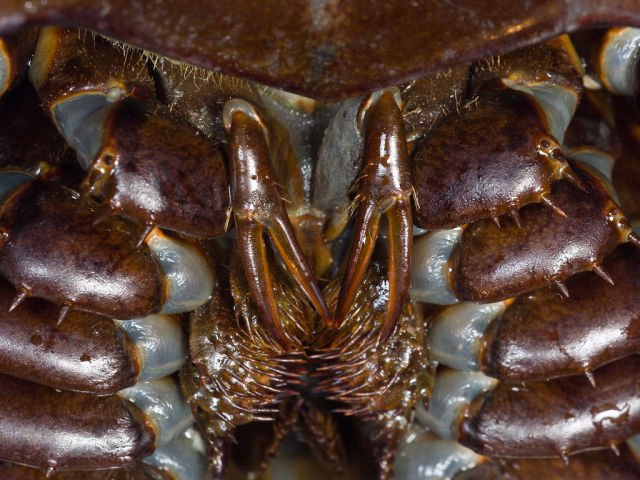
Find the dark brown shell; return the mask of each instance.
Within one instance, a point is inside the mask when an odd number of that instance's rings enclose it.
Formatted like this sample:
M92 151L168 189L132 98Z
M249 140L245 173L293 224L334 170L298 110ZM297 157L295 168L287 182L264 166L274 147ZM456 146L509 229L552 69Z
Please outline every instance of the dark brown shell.
M620 235L615 224L611 219L616 208L602 184L582 167L573 162L572 166L586 186L586 191L582 191L565 181L557 182L552 186L551 198L566 214L566 218L547 206L540 204L529 205L520 211L521 226L509 221L499 229L491 220L482 220L472 224L464 230L460 244L450 259L453 288L457 298L469 301L489 302L502 300L536 288L540 288L555 280L563 280L576 273L590 269L613 251L620 241Z
M567 281L568 298L564 298L554 290L547 287L518 297L499 318L492 322L484 337L482 362L484 372L503 381L515 382L543 380L558 376L575 375L638 352L640 341L640 256L636 246L626 244L621 246L605 260L603 266L615 284L610 285L594 273L589 272L574 276Z
M88 394L57 391L51 388L6 376L0 374L0 459L55 470L74 470L107 468L131 463L152 453L155 447L155 435L151 424L144 413L136 406L115 395L100 397ZM69 441L51 441L63 437Z
M143 463L139 463L131 466L115 469L89 471L85 470L69 472L60 472L56 473L54 478L57 480L163 480L174 480L174 477L160 471L150 466ZM44 474L42 470L10 463L0 462L0 477L13 480L43 480Z
M69 312L62 323L58 324L59 306L35 298L26 300L10 312L9 309L17 292L4 280L0 280L0 372L55 388L99 394L114 393L135 383L140 370L140 363L134 346L129 338L111 319L88 313L75 311Z
M635 355L604 366L594 372L594 382L597 388L584 376L573 376L542 382L531 382L521 388L506 384L498 384L494 389L479 395L466 407L458 427L458 441L477 452L487 455L499 455L505 457L554 457L589 450L596 446L614 445L638 432L640 428L640 386L637 380L640 357Z
M164 275L146 244L138 245L140 227L115 217L94 226L95 209L81 203L78 194L59 185L37 180L21 187L1 209L0 224L6 235L0 254L0 270L20 291L81 310L97 312L114 318L127 319L141 317L160 310L166 296ZM101 285L97 289L98 278Z
M551 191L551 183L556 180L552 159L541 153L543 141L549 146L557 143L545 129L538 109L527 95L508 89L500 92L482 91L474 103L461 108L459 115L452 114L441 122L416 148L412 163L414 185L420 206L416 210L416 224L425 229L452 228L485 218L498 217L529 203L539 202L540 196Z
M622 445L618 455L612 451L596 451L574 456L566 463L560 459L496 459L490 460L470 470L455 475L454 480L532 480L538 478L549 480L607 480L611 479L622 480L637 480L640 475L639 465L629 447Z
M453 66L536 43L562 33L597 25L616 24L640 25L640 14L636 0L542 0L526 3L503 0L496 2L465 0L453 4L425 0L413 2L393 1L372 3L366 0L348 0L337 3L310 3L306 0L241 3L194 1L186 8L174 0L160 0L151 7L145 3L133 3L127 0L110 0L97 4L79 0L50 0L44 7L19 0L5 0L0 7L0 35L33 25L60 23L85 27L167 56L233 75L251 79L320 99L332 101L405 81Z

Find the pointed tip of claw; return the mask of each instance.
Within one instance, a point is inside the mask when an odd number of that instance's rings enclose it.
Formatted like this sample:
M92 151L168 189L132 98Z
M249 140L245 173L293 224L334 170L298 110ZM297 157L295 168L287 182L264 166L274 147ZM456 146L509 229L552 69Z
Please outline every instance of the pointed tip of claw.
M498 229L502 228L498 217L496 216L497 217L492 217L493 222L494 222Z
M316 309L327 326L334 327L333 322L334 320L324 299L321 293L315 303L317 305Z
M397 328L399 318L402 313L402 309L393 308L392 306L388 306L388 315L382 330L380 334L377 338L377 345L383 345L388 342L395 332Z
M338 315L338 307L342 308L341 303L339 297L338 305L336 306L336 310L333 316L332 315L326 325L330 327L330 328L337 329L341 326L344 320L345 314Z
M391 337L395 331L395 326L394 324L393 328L387 328L385 327L379 336L376 342L380 345L384 345Z

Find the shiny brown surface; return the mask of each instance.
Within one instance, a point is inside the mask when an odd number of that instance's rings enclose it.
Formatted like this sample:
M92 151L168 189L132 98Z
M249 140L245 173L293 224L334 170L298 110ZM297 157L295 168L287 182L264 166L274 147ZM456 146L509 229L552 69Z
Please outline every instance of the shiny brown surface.
M538 202L549 192L551 183L569 173L559 144L563 138L553 138L545 113L532 97L506 88L510 81L519 85L561 88L578 99L582 91L581 66L567 35L510 53L485 59L472 66L469 92L460 96L455 113L450 112L416 149L413 164L414 185L421 208L417 209L416 222L421 227L431 229L451 228L484 218L495 217L509 213L516 217L519 208L526 204Z
M514 382L542 380L554 377L578 374L597 368L602 364L640 352L640 251L633 245L621 245L602 265L614 282L614 287L593 273L584 273L571 278L566 282L570 297L564 298L548 287L518 297L489 328L484 337L482 362L485 373L505 381Z
M385 343L394 331L405 304L411 281L410 274L413 239L412 233L411 180L409 171L405 132L400 109L391 91L384 91L379 98L373 95L363 101L361 108L363 118L360 127L364 135L363 163L358 182L357 210L354 231L339 297L335 308L334 321L337 326L341 325L351 306L365 274L375 246L381 219L384 213L388 227L388 294L387 317L380 335L380 342Z
M0 376L0 459L7 460L46 469L50 467L56 470L106 468L127 464L152 453L154 449L155 436L143 413L134 405L115 396L98 397L93 395L68 392L58 392L53 389L5 376Z
M540 196L549 192L551 183L569 173L560 146L562 138L553 138L544 112L530 95L506 88L508 82L529 86L563 88L567 95L572 94L578 100L582 91L581 65L567 36L560 36L546 42L480 61L471 68L470 92L460 94L455 113L451 112L417 145L413 159L414 184L420 207L417 211L416 222L419 226L429 229L451 228L484 218L495 217L509 213L516 215L519 208L526 204L540 202Z
M116 469L89 471L61 472L56 473L54 477L57 480L175 480L172 478L160 476L161 473L143 464L136 464L129 467L125 467ZM45 480L45 474L42 470L4 462L0 462L0 477L12 480Z
M600 368L594 372L595 388L585 376L581 375L540 382L533 382L518 387L500 383L496 388L478 396L467 407L458 426L459 440L462 444L482 454L506 457L556 457L621 442L640 430L640 385L637 380L637 373L640 366L640 356L631 356Z
M511 221L504 222L500 229L491 220L482 220L470 225L462 234L461 243L451 256L452 284L457 299L488 302L505 299L536 288L541 288L556 279L562 280L578 272L590 269L594 263L602 261L615 247L619 241L617 232L609 219L610 211L613 207L602 185L577 164L573 162L572 166L585 186L586 191L580 190L564 181L557 182L553 185L550 197L565 213L566 217L544 205L529 205L520 211L521 223L520 228Z
M146 103L126 97L115 105L104 104L106 120L83 134L94 138L83 138L77 133L70 134L75 143L96 145L96 158L84 159L88 163L93 161L83 185L86 194L97 195L111 206L114 212L133 218L147 225L156 225L196 237L212 237L222 235L229 203L226 170L221 154L215 145L186 122L151 100ZM68 99L89 92L107 93L113 88L119 89L122 96L147 97L153 94L154 84L141 52L131 49L125 51L119 50L106 40L86 32L57 28L47 28L42 32L30 75L46 107L51 109ZM86 107L64 110L67 124L80 111L86 116Z
M135 7L134 6L134 8L135 8ZM407 6L407 8L408 8L408 7ZM107 13L108 15L108 12Z
M110 119L101 156L90 168L87 183L91 184L92 170L109 172L104 180L97 180L94 193L105 199L115 212L145 224L151 224L196 237L215 237L223 234L225 230L225 220L229 206L229 198L226 169L219 149L191 126L163 108L153 111L146 108L136 99L125 99L114 110Z
M154 91L153 82L146 68L145 61L138 52L131 51L127 58L109 42L88 32L82 32L74 29L49 28L43 29L38 40L37 52L33 60L29 78L37 90L45 107L50 108L69 94L90 90L106 93L113 87L119 87L125 95L135 86L142 87L149 93Z
M81 204L77 194L63 187L39 181L35 181L21 188L0 211L0 225L7 236L0 250L0 270L15 286L30 295L36 296L80 310L92 311L116 318L127 319L141 317L160 310L165 298L165 277L146 244L136 246L140 235L140 227L115 217L94 225L95 209Z
M539 479L556 480L637 480L640 476L640 466L627 446L623 444L619 448L621 454L617 455L609 450L590 452L570 457L567 464L560 459L497 459L488 461L472 469L454 476L454 480L534 480Z
M584 68L568 36L562 35L513 52L501 51L499 55L483 59L473 66L471 82L474 88L486 82L499 78L509 79L525 85L551 85L565 88L573 92L579 97L583 90L582 75Z
M540 195L548 193L555 178L552 159L540 152L546 144L546 150L559 143L546 131L542 114L528 96L508 89L500 91L485 89L480 91L476 102L443 120L439 127L433 130L416 149L412 164L414 184L420 208L416 209L416 222L421 228L434 229L451 228L481 219L500 216L529 203L538 202Z
M15 296L15 290L2 279L0 283L0 360L0 372L55 388L103 394L112 393L134 384L140 370L137 354L131 341L110 319L82 312L70 312L61 324L57 325L60 307L37 299L28 299L12 311L8 311Z
M269 145L263 125L255 118L242 111L233 112L229 129L229 153L230 159L232 204L238 236L239 250L250 289L261 317L277 341L286 349L290 348L290 342L283 333L272 291L264 234L266 229L286 266L325 322L329 322L330 314L313 273L298 244L284 205L283 197L270 161Z
M78 0L50 0L46 5L22 0L5 0L0 7L0 34L35 24L60 24L84 26L174 58L277 86L325 100L334 100L397 83L451 66L538 42L562 32L605 23L640 24L636 0L566 0L562 1L542 0L526 3L503 0L489 3L466 0L452 4L424 0L412 3L353 0L338 2L279 1L238 3L193 1L186 10L178 0L162 0L153 4L116 0L94 3Z
M113 393L135 383L140 367L135 347L124 332L110 319L82 312L71 311L58 326L59 307L38 299L28 299L9 313L9 309L17 292L5 281L0 279L0 372L55 388L104 394Z

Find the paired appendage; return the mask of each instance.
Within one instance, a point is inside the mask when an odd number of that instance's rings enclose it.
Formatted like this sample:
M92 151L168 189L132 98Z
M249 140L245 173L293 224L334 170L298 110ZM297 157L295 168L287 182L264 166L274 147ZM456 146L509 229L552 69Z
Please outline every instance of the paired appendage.
M195 450L197 441L201 441L198 433L185 431L193 422L190 408L182 398L176 382L168 377L182 367L186 353L182 327L176 319L166 315L151 315L144 318L120 321L84 312L72 311L60 326L57 321L57 306L39 299L28 299L0 318L0 392L0 458L47 470L47 477L60 470L111 468L131 463L154 452L142 462L173 473L186 461L189 468L201 475L205 468L204 455ZM15 290L3 280L0 284L0 307L6 313ZM69 437L68 442L50 440ZM116 446L113 438L120 439Z
M385 214L388 224L389 293L386 319L379 338L381 342L386 342L394 331L405 303L410 285L410 271L412 247L411 179L408 167L408 155L403 121L401 114L401 99L397 89L386 89L369 96L362 105L358 117L358 126L365 138L364 145L363 167L358 181L357 212L354 234L333 322L339 326L344 320L360 285L372 255L378 233L381 217Z
M137 243L141 227L114 216L97 225L94 224L96 206L83 204L76 193L62 186L33 178L30 174L15 170L2 170L0 174L0 225L3 235L0 251L0 271L15 287L17 292L9 310L14 310L22 301L31 296L43 298L62 306L60 320L64 317L70 308L104 315L119 319L137 318L154 313L176 313L190 310L205 302L212 292L213 273L197 248L187 242L168 237L155 228L141 246Z
M154 456L144 460L158 465L168 456L187 457L187 461L194 461L188 468L204 472L204 457L193 450L195 445L186 448L180 445L186 441L185 435L193 422L190 408L182 398L176 381L168 377L138 384L112 395L102 396L58 390L0 374L0 427L0 459L46 469L48 478L58 471L109 468L130 464L155 452ZM192 428L187 434L193 438L200 436ZM181 469L166 462L167 470ZM68 441L51 441L65 437Z
M593 372L593 380L598 387L594 389L590 380L581 376L571 376L545 381L527 383L524 389L489 378L478 372L440 371L436 377L432 396L426 409L419 406L416 412L418 420L444 438L455 440L481 454L504 457L562 457L604 446L614 447L638 431L640 420L638 405L639 391L635 374L639 365L639 357L634 355L603 366Z
M399 447L396 465L396 479L413 480L428 478L434 479L477 480L483 479L506 480L544 478L548 480L563 480L569 478L573 480L588 480L610 478L636 478L638 464L633 452L634 440L621 443L616 451L599 450L573 455L567 464L562 459L518 458L491 458L476 453L455 441L445 440L436 435L415 421Z
M437 362L459 370L481 371L485 374L511 384L523 382L540 381L563 376L584 374L593 381L592 371L613 360L637 353L640 331L638 309L640 294L635 287L640 279L640 254L633 245L621 245L602 264L616 286L603 282L595 273L587 272L569 278L566 285L570 297L560 297L555 291L545 287L508 300L488 304L462 303L444 308L431 318L429 341L432 353ZM606 318L606 328L601 327Z
M570 276L582 271L591 270L609 283L615 282L602 263L618 244L628 242L638 245L639 241L621 210L616 192L612 185L612 169L620 147L607 110L611 108L601 97L587 91L566 132L563 148L568 159L568 165L577 182L566 179L554 183L548 198L564 215L558 215L551 209L535 204L521 208L519 224L507 222L498 229L490 220L477 221L462 228L430 233L417 240L413 275L414 299L442 304L451 304L458 300L496 302L553 283L563 295L570 295L565 283ZM629 207L629 196L625 193L623 207ZM627 177L633 181L633 173Z
M80 187L83 198L99 199L102 209L96 222L117 214L144 225L139 241L143 242L148 233L156 226L199 238L210 238L224 234L224 219L229 203L225 165L219 148L184 119L170 111L154 94L154 82L147 70L144 57L137 53L128 58L112 44L101 38L88 39L75 30L47 27L40 35L29 74L31 82L54 123L67 142L75 151L86 176Z
M99 38L88 41L73 30L47 28L41 33L30 73L31 81L59 130L74 149L87 175L82 184L82 199L99 199L102 209L94 221L101 222L117 213L142 225L138 244L143 243L156 226L199 237L217 237L227 229L223 216L229 209L225 166L218 148L183 119L165 109L154 95L155 84L144 67L144 58L134 55L127 60L108 42ZM278 151L276 134L266 127L266 122L247 99L231 98L225 105L222 117L227 132L232 172L232 206L245 269L262 316L277 341L287 349L290 343L281 328L272 294L267 258L270 254L263 237L265 226L280 257L325 322L331 323L332 319L312 271L297 241L285 208L279 168L271 150ZM359 128L365 139L365 165L361 179L357 235L348 265L335 322L339 324L353 301L354 294L373 249L381 215L386 214L389 226L389 314L380 338L385 341L391 335L408 291L411 248L411 185L407 165L407 151L398 91L386 90L371 96L360 109Z
M233 203L232 208L238 233L238 241L244 267L253 297L267 326L279 343L288 350L290 341L282 330L272 289L266 247L263 235L265 227L275 247L289 270L325 322L329 322L330 314L319 287L296 239L284 205L284 200L270 161L269 150L269 133L256 109L247 100L233 99L226 103L223 114L225 126L228 132L231 169L231 180Z
M566 182L561 182L555 187L553 198L566 214L564 217L541 205L532 205L522 209L520 227L509 223L498 229L489 219L476 222L464 228L430 233L416 241L416 249L420 251L420 261L414 264L414 299L448 305L457 301L496 302L554 282L564 294L564 281L575 274L589 269L608 277L599 264L622 242L635 242L635 237L598 179L576 162L571 165L585 186L586 192L576 188Z

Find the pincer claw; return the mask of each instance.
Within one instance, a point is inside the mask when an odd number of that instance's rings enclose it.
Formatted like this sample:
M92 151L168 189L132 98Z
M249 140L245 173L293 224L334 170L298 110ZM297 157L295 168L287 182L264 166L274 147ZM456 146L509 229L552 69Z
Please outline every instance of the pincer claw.
M406 299L410 284L410 272L412 245L411 181L408 166L408 155L403 121L400 108L401 102L398 89L390 88L373 93L362 104L359 115L358 124L365 137L362 172L359 180L358 209L354 235L333 322L336 326L342 323L354 299L356 292L372 255L379 227L380 218L385 214L388 222L389 262L389 293L386 320L379 338L384 343L393 332Z
M268 270L267 251L263 236L265 227L274 245L287 267L315 308L327 323L330 319L330 314L320 289L296 239L285 208L280 188L270 161L269 148L269 133L256 109L247 101L240 99L231 99L224 106L223 119L229 138L229 151L231 167L231 182L233 202L232 208L238 233L238 242L245 271L255 301L266 325L282 347L289 349L290 343L281 326L278 316L276 303L272 293L271 278Z

